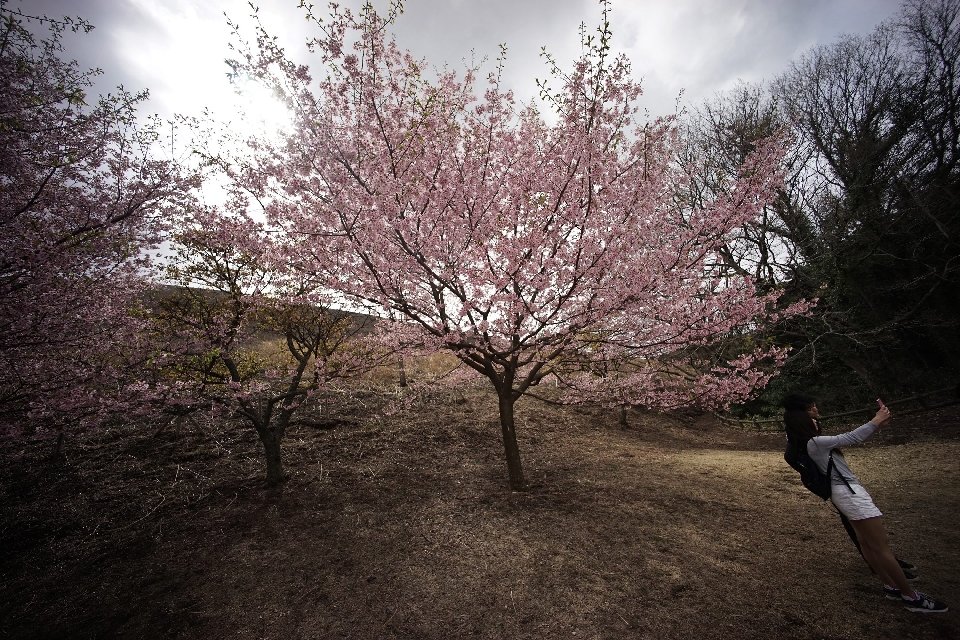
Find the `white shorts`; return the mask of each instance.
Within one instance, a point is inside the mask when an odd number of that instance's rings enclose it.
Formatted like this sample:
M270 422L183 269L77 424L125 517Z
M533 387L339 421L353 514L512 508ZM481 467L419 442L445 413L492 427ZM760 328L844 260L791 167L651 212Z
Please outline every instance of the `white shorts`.
M882 512L877 508L867 490L860 484L851 483L850 487L856 492L852 494L845 484L833 484L831 500L838 510L850 520L860 520L882 516Z

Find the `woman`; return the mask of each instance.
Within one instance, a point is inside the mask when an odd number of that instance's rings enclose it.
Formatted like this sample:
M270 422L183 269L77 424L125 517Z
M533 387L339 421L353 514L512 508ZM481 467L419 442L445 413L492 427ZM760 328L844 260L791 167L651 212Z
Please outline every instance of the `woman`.
M823 473L827 472L828 464L832 453L833 465L831 476L832 493L831 500L840 513L850 521L864 559L883 583L887 597L902 599L908 610L922 613L945 612L949 609L944 603L937 602L912 588L889 544L881 513L866 490L850 469L839 447L856 445L863 442L876 432L890 417L890 410L880 402L880 409L869 422L849 432L833 436L822 435L818 422L819 414L815 401L808 396L792 395L785 400L784 420L788 436L792 443L805 445L809 456Z
M796 412L795 416L800 428L795 427L788 432L789 449L796 451L798 446L806 452L806 445L809 438L807 426L809 417L806 410L815 404L811 397L797 394L789 395L784 401L785 421L790 418L792 412ZM845 531L859 553L863 556L859 541L849 519L837 509L838 514ZM908 581L918 580L919 576L916 572L917 566L896 556L897 562L903 570ZM819 420L813 419L816 432L820 432ZM899 599L899 594L887 593L888 597Z

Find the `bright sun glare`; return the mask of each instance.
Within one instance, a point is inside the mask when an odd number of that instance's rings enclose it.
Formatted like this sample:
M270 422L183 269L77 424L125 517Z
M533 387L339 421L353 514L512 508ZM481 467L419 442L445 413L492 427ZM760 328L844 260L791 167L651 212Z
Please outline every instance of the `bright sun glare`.
M250 133L260 133L268 135L282 133L290 129L292 122L292 114L288 107L267 87L253 80L247 79L233 80L233 106L239 119L250 127Z

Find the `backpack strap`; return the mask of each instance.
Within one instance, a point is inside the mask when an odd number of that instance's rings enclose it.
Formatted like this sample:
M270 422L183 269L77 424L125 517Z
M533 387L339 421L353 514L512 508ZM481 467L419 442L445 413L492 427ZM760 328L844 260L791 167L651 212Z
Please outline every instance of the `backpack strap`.
M835 468L833 457L833 452L832 449L829 453L828 465L827 466L826 474L832 485L832 472ZM838 475L851 493L855 495L855 492L850 485L847 478L838 472Z

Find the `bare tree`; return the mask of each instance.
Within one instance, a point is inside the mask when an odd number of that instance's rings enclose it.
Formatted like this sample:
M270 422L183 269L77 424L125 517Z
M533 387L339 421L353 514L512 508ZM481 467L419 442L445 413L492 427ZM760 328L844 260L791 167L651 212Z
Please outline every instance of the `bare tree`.
M845 36L833 44L812 49L767 87L742 86L704 106L693 120L689 161L692 189L720 190L752 144L784 127L792 136L785 187L760 219L730 240L722 253L729 268L780 284L796 295L819 297L817 312L805 320L794 319L780 339L796 347L791 367L807 376L813 367L822 378L849 376L851 370L864 386L878 392L907 380L921 380L953 367L960 349L955 301L960 293L958 274L957 155L960 119L957 68L960 57L959 1L907 2L897 20L881 25L868 36Z

